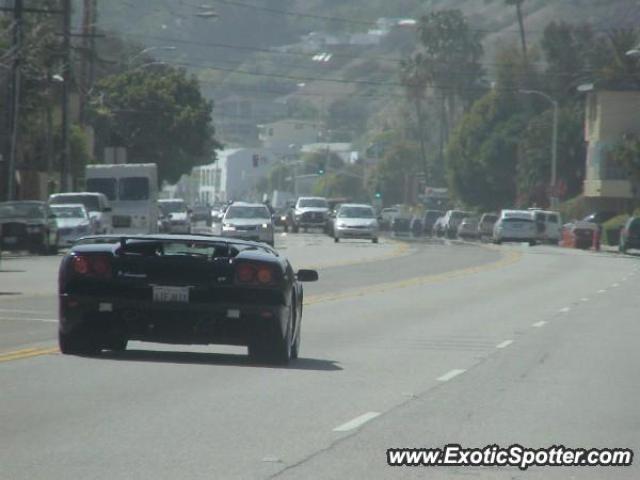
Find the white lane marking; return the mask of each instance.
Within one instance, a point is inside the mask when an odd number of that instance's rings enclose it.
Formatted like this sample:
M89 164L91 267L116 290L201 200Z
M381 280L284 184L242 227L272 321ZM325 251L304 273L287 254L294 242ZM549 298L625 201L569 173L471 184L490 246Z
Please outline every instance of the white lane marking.
M620 286L619 285L618 283L615 283L611 285L612 288L616 288Z
M561 309L560 308L559 313L566 313L570 311L572 309L569 307L565 307Z
M599 294L603 294L606 293L606 289L601 289L600 291L599 289L597 293Z
M367 412L333 429L333 431L338 432L344 432L352 430L357 428L380 415L380 413L376 412Z
M513 340L505 340L496 346L496 348L501 349L505 348L513 343Z
M34 318L16 317L12 317L0 316L0 321L27 321L40 322L57 323L58 321L57 319L45 318Z
M539 328L543 326L548 322L545 321L538 321L540 322L533 323L532 326L536 328Z
M467 370L461 369L454 369L437 378L438 381L444 382L448 381L461 374L465 372Z
M590 300L588 299L590 298L585 297L581 298L582 303L583 302L586 302Z

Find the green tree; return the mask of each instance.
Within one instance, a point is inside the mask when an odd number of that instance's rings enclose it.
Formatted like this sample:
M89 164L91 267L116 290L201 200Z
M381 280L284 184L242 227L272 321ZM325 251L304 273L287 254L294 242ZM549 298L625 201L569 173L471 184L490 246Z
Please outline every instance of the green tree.
M193 166L210 161L215 157L215 150L221 146L214 138L214 130L211 124L212 103L202 97L197 79L184 71L167 66L139 69L103 78L95 88L93 119L102 146L125 146L128 150L128 159L132 162L150 162L158 164L160 181L166 180L173 183L179 179L180 175L189 172Z
M490 209L499 209L514 202L516 191L516 174L519 136L526 124L525 114L515 112L502 101L498 92L491 92L474 104L470 112L465 115L455 131L448 146L447 153L447 172L450 189L457 198L467 205Z
M401 143L395 143L386 148L383 157L376 167L374 174L370 177L368 190L372 192L380 185L383 200L385 204L403 203L406 199L406 195L411 181L416 174L422 171L422 165L420 151L417 144L405 141Z

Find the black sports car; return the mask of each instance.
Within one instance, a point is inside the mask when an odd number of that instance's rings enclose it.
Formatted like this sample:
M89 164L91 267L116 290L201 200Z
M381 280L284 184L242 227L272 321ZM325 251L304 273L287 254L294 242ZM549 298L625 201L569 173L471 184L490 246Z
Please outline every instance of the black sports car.
M63 257L59 274L59 344L61 352L67 354L95 354L102 349L125 350L128 339L177 344L215 344L248 345L249 355L260 361L286 363L299 354L303 298L302 281L317 281L319 275L313 269L294 272L289 262L274 249L262 243L217 237L193 235L141 235L137 236L96 236L83 238Z

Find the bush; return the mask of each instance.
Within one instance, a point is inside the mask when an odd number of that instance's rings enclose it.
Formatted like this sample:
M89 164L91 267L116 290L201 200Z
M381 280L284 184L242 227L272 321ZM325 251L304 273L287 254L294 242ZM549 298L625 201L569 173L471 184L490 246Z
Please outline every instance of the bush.
M619 239L619 232L629 218L628 214L622 214L615 217L604 223L603 222L602 229L603 234L602 236L601 243L607 245L614 246L618 245Z

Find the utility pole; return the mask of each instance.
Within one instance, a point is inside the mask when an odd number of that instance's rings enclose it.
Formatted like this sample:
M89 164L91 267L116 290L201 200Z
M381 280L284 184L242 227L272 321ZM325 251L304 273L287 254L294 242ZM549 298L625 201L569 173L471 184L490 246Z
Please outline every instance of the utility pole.
M71 78L71 70L70 66L71 58L70 32L71 24L71 4L70 0L62 0L63 30L63 68L62 103L61 107L62 113L62 122L61 139L62 143L61 166L61 192L67 192L70 190L69 179L71 171L70 164L70 159L69 126L70 122L69 107L69 98Z
M21 84L20 73L20 63L22 52L22 38L23 0L14 0L14 5L13 12L14 16L13 37L12 41L13 59L11 69L10 89L9 122L9 139L7 175L7 199L12 200L16 199L16 187L15 183L17 146L19 125L20 89Z

